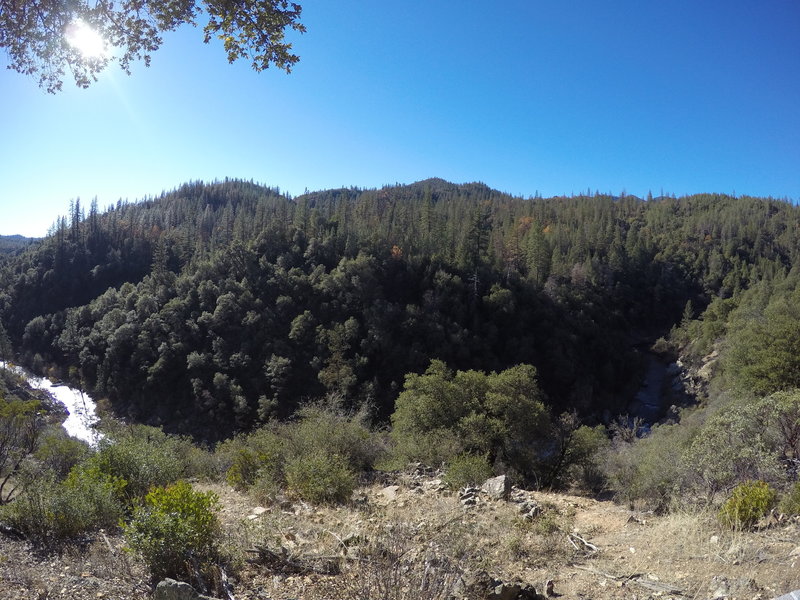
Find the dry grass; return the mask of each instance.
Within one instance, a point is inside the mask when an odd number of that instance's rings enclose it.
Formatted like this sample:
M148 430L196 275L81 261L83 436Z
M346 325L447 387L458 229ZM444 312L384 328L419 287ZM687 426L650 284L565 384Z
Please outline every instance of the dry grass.
M525 518L518 503L488 500L483 496L475 507L462 507L456 494L442 490L436 481L407 475L357 490L354 501L346 506L272 505L256 516L257 501L224 485L205 485L220 496L227 552L237 600L325 599L400 600L415 598L437 600L449 593L462 571L485 571L505 581L520 580L541 589L547 579L555 580L555 591L564 598L665 598L704 599L723 591L729 598L773 598L799 587L800 555L800 527L796 524L762 532L736 532L722 528L712 512L676 512L663 516L634 512L609 502L559 494L527 493L523 497L544 509L534 520ZM34 557L19 543L0 546L0 598L39 600L39 592L48 594L42 598L113 598L139 600L148 597L146 572L131 556L111 551L101 538L87 549L53 557ZM342 574L329 576L320 572L285 572L254 560L253 546L265 546L303 564L316 564L314 558L334 559ZM570 534L591 544L597 551L569 542ZM123 541L110 539L116 550ZM656 591L658 584L672 591ZM385 491L390 482L399 488Z

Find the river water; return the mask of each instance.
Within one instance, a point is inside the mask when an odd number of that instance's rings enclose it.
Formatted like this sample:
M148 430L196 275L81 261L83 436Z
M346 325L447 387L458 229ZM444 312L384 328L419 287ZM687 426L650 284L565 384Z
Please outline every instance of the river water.
M96 405L92 398L81 391L62 384L56 384L48 379L34 376L20 367L0 361L0 368L7 369L23 377L32 388L46 391L58 402L64 405L68 413L68 418L64 421L63 426L69 435L85 442L94 447L98 444L103 435L94 428L99 419L96 415Z
M667 365L654 355L648 354L645 372L640 389L628 408L629 416L640 418L649 425L656 423L663 415L666 409L665 402L664 386L667 378Z

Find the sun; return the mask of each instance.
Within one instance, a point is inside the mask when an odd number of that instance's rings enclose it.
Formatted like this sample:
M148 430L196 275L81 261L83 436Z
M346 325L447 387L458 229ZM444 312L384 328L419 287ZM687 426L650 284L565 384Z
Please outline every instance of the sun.
M84 59L104 59L108 54L108 45L101 35L84 21L78 19L70 23L66 28L65 35L67 42L76 49L78 50Z

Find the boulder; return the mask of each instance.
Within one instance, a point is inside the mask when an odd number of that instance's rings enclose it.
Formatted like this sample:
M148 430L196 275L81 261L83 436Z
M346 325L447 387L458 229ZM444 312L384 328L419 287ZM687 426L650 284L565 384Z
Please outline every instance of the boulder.
M499 500L506 500L509 498L511 491L511 483L509 479L506 475L502 475L488 479L484 482L481 489L488 494L492 498Z
M184 582L180 582L170 578L166 578L157 584L154 596L154 600L216 600L208 596L203 595L198 592L190 585Z

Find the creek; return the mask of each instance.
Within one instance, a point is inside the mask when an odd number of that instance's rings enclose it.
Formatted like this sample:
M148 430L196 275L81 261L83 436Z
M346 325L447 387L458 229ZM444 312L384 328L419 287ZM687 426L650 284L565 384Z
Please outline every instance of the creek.
M32 388L47 392L53 399L64 406L68 412L68 416L63 425L68 435L88 443L91 447L96 447L103 435L93 427L100 421L96 414L96 404L90 396L77 389L72 388L61 383L55 383L46 378L39 377L32 375L19 366L0 361L0 368L7 369L24 378Z
M666 410L665 404L667 400L665 392L665 383L668 367L656 356L648 353L646 360L646 368L641 386L634 399L629 406L628 410L630 417L640 417L647 425L652 425L661 419Z

